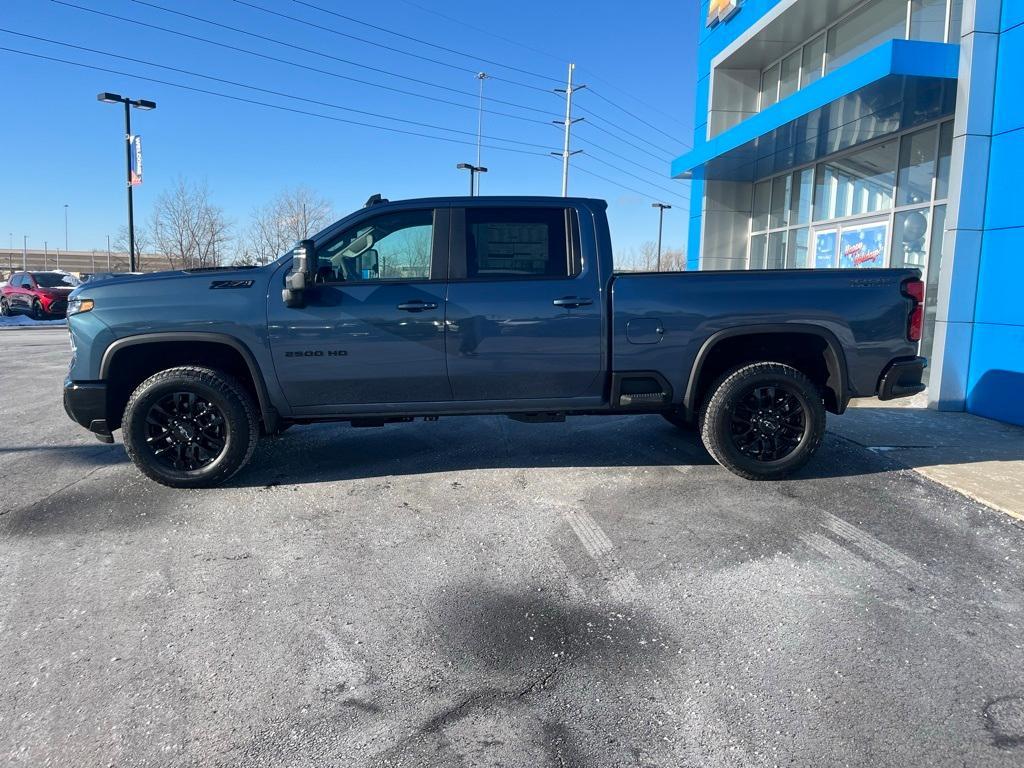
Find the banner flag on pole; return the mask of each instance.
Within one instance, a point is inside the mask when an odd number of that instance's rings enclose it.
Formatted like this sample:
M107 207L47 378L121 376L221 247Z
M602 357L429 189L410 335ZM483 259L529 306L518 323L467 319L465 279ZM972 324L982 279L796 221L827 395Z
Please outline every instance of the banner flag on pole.
M138 186L142 184L143 178L143 162L141 136L135 134L132 138L133 151L131 155L132 160L131 167L131 186Z

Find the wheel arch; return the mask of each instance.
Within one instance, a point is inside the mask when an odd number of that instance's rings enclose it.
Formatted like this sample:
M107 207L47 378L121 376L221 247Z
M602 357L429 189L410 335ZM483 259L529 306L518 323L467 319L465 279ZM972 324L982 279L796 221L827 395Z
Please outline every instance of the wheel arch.
M702 344L692 364L682 403L687 413L694 414L707 389L719 375L730 368L742 364L767 359L758 355L770 355L774 361L794 365L823 388L827 410L837 414L845 412L849 399L847 360L841 344L830 330L820 325L780 323L730 327L714 333ZM798 346L801 340L805 342L805 347Z
M276 429L280 418L270 399L262 373L251 351L243 342L227 334L208 332L160 332L134 335L115 340L105 350L101 360L99 372L100 379L108 382L108 411L112 430L119 424L127 399L138 383L159 370L186 364L208 365L235 375L256 399L263 427L269 433ZM149 354L124 356L127 349ZM118 381L119 371L125 377Z

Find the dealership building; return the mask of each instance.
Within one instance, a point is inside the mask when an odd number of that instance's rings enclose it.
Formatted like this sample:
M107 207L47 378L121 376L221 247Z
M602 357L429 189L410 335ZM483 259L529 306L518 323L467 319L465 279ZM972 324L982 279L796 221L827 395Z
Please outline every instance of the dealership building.
M1020 199L1024 165L1024 0L702 0L697 72L696 130L691 151L672 162L673 177L693 179L687 254L689 269L839 268L918 267L926 279L926 329L921 352L929 358L928 404L1024 425L1024 200Z

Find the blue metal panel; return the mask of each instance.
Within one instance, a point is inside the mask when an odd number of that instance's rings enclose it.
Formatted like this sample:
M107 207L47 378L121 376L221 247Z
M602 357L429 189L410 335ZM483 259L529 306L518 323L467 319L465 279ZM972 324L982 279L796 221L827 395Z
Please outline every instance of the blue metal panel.
M1024 326L1024 303L1020 299L1020 289L1024 282L1024 259L1020 258L1024 250L1024 228L1018 228L985 231L983 237L974 318L976 322Z
M967 402L967 407L970 412L993 419L1024 425L1024 398L1020 397L1024 389L1024 326L978 323L974 328Z
M1003 34L999 37L992 134L997 134L1018 129L1024 127L1024 99L1021 99L1021 75L1024 71L1024 23ZM1024 8L1024 1L1019 4Z
M1002 8L1001 29L1004 32L1016 26L1024 23L1024 0L1003 0Z
M995 229L1024 226L1024 209L1017 194L1021 184L1021 173L1024 168L1024 128L992 137L991 144L987 202L985 212L985 229Z
M707 142L671 163L674 178L705 164L705 177L749 180L812 160L827 154L952 113L960 46L916 41L892 40Z

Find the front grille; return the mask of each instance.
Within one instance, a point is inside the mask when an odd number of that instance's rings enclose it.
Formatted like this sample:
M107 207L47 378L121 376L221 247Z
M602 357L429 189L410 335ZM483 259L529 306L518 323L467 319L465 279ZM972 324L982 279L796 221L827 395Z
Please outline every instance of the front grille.
M51 302L49 312L52 314L66 314L68 305L67 300L60 300Z

